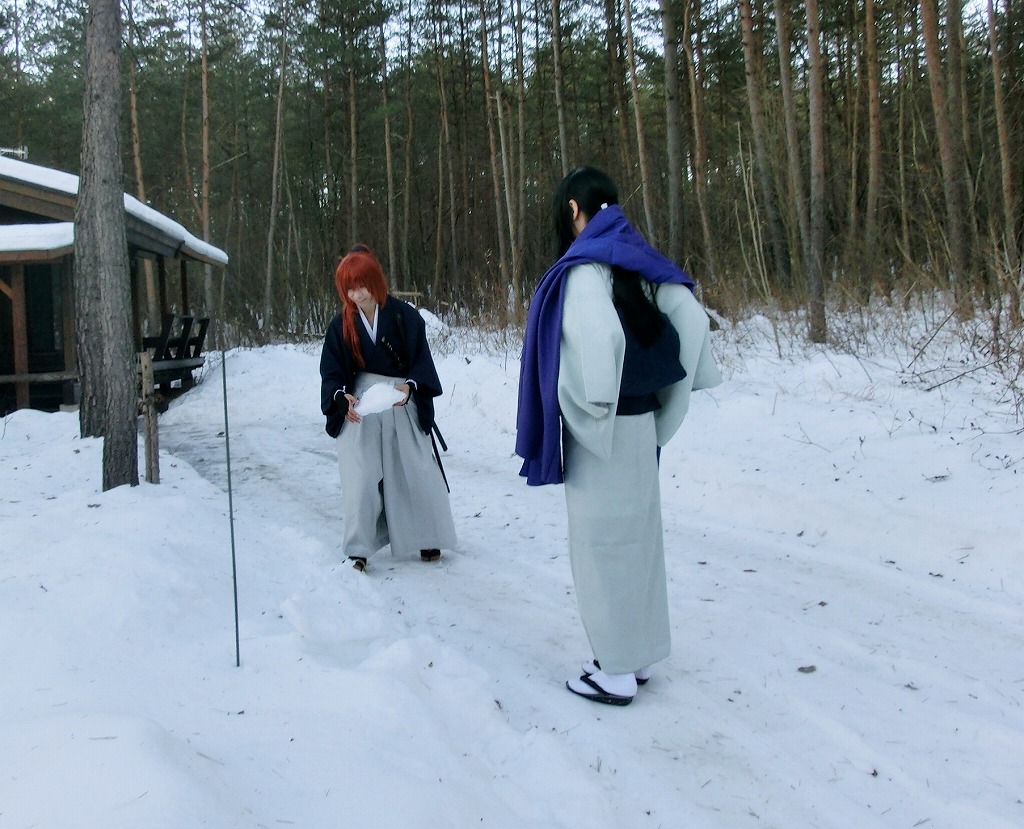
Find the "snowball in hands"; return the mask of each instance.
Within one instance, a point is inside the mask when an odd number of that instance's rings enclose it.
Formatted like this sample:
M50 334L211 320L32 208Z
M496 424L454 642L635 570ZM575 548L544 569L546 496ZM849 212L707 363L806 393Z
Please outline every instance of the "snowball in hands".
M359 403L354 409L357 414L363 416L384 411L405 399L404 393L387 383L376 383L369 388L359 397Z

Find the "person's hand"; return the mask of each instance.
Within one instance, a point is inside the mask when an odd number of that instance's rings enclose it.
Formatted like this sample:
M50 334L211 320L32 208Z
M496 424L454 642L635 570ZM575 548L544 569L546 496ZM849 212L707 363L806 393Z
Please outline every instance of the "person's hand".
M405 406L408 402L411 396L412 389L409 383L396 384L394 388L404 394L405 396L403 400L393 404L394 407Z
M344 397L348 403L348 408L345 417L348 422L357 423L361 421L359 414L355 411L355 407L359 404L359 399L350 394L346 393Z

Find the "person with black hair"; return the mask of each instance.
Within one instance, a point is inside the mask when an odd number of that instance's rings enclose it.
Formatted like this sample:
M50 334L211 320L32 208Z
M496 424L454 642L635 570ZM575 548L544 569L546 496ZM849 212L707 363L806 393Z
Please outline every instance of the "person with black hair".
M530 485L564 483L568 515L570 560L580 615L594 655L582 665L582 675L565 683L569 690L594 702L628 705L651 674L651 666L667 657L671 647L658 470L660 448L675 434L687 412L691 390L715 386L722 380L711 354L708 316L692 293L695 284L688 274L653 248L630 224L618 204L617 188L607 175L592 167L580 167L563 179L554 196L554 217L560 257L539 282L530 307L521 365L516 451L524 460L521 473Z
M320 364L322 409L328 434L337 439L343 502L344 550L356 569L364 571L369 556L390 543L392 555L410 555L419 550L422 561L438 561L442 549L453 549L457 541L446 482L430 436L434 425L434 399L443 392L427 342L425 321L411 305L390 295L380 263L366 245L358 245L342 258L335 272L335 285L342 305L326 331Z

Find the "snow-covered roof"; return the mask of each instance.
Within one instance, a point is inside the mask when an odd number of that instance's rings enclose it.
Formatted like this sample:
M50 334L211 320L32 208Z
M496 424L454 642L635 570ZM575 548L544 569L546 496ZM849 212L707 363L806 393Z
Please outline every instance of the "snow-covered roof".
M196 237L178 223L125 193L124 203L127 214L162 233L169 238L177 242L181 251L192 258L223 265L227 264L229 258L225 252ZM79 185L79 176L10 158L0 156L0 181L4 180L31 186L54 193L77 197ZM0 233L0 251L23 250L19 247L5 247L9 244L19 245L20 233ZM28 226L20 225L15 227L24 228Z
M57 258L71 252L74 241L74 225L70 222L53 222L55 223L33 224L0 225L0 252L31 255L43 259Z

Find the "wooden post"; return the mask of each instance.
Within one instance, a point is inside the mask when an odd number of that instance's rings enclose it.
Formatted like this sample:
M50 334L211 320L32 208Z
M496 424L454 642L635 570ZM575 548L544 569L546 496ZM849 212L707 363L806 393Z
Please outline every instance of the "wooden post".
M66 256L61 265L62 291L61 289L62 305L61 316L64 370L68 372L75 371L75 379L64 382L63 404L77 405L79 401L79 383L77 374L78 366L76 325L74 312L75 306L74 287L71 264Z
M186 259L183 256L180 261L179 271L180 277L181 303L180 313L188 315L191 311L189 301L188 276L188 271Z
M130 301L133 322L132 326L133 346L137 350L141 348L145 329L143 322L145 313L141 306L139 286L139 259L136 253L130 252L129 257Z
M11 298L12 304L12 319L14 350L14 373L23 375L28 374L28 337L24 266L20 263L14 263L12 270ZM28 382L17 382L16 387L16 405L18 409L28 408L30 404L29 386Z
M148 483L160 484L159 457L158 424L154 386L154 376L152 359L148 351L141 351L139 355L141 371L142 405L145 464L145 478Z
M159 313L162 314L170 310L168 303L167 288L167 276L166 257L160 256L157 261L158 263L158 295ZM159 317L154 321L154 325L160 322Z

